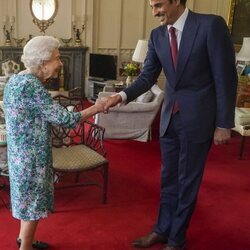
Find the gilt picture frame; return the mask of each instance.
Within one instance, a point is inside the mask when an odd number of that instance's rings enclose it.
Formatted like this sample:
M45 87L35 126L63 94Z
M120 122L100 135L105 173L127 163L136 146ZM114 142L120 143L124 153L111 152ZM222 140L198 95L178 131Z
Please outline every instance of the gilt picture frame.
M241 46L243 41L243 37L250 37L250 31L249 27L250 19L250 1L248 0L231 0L228 21L228 26L231 33L232 38L233 42L236 46L236 48Z

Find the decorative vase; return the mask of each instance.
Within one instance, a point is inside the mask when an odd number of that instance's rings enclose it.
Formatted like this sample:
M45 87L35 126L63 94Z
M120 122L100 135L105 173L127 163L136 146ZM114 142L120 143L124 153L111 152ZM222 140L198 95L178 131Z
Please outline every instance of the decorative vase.
M132 76L127 76L126 81L126 85L129 86L131 85L133 81Z

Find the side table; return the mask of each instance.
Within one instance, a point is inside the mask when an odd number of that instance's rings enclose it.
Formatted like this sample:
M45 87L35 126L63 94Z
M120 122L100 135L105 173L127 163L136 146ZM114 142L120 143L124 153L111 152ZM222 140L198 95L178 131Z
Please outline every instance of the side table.
M103 89L103 92L119 92L125 89L126 88L126 84L125 84L122 82L107 81L106 84Z

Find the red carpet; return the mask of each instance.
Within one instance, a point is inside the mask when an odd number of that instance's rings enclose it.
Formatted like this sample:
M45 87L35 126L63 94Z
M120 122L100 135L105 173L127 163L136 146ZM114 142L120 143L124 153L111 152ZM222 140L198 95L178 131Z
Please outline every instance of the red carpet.
M120 250L133 249L130 245L130 241L146 233L151 229L156 218L159 198L159 186L160 164L159 144L157 140L146 143L131 141L114 141L110 140L105 143L107 148L110 167L108 205L101 205L101 192L94 187L57 190L55 194L56 211L49 218L42 220L38 228L37 237L41 240L49 242L52 250L62 250L66 249L75 250ZM228 145L213 147L210 153L201 190L199 195L198 204L188 232L188 249L193 250L246 250L250 249L250 144L247 140L244 160L238 160L239 142L239 136L235 136ZM0 199L0 249L5 250L17 249L15 241L19 228L18 221L12 218L10 211L5 208ZM157 250L163 249L161 244L150 249ZM6 200L6 193L0 191L0 195Z

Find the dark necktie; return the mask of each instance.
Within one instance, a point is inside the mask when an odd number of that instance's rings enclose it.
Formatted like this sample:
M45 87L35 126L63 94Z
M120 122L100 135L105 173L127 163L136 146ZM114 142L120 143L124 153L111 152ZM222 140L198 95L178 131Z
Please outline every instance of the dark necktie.
M169 29L170 37L171 37L170 41L170 45L172 57L172 61L173 61L174 68L176 68L177 59L178 53L178 49L177 40L175 32L176 29L172 26Z
M176 68L178 52L178 49L177 40L175 32L176 29L172 26L169 29L170 37L171 37L170 41L170 45L172 58L173 63L175 70ZM172 113L175 114L179 111L179 104L177 100L176 99L173 105Z

